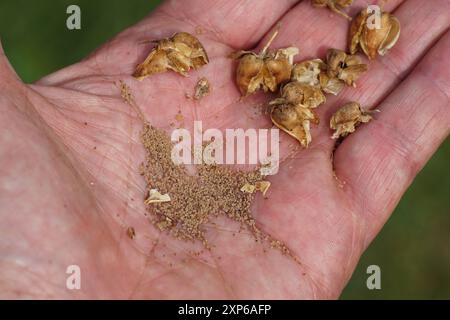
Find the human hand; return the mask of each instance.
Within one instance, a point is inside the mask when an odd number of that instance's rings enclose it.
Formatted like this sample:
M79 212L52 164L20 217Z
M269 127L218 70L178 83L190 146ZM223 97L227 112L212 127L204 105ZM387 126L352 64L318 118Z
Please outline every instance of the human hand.
M296 61L323 55L329 47L345 49L349 22L327 11L311 8L309 1L202 1L198 0L164 4L141 23L125 31L83 61L53 74L32 85L25 85L16 77L2 53L0 64L0 182L0 286L3 297L66 298L337 298L350 277L362 253L379 231L417 173L450 132L449 84L444 57L450 46L448 1L392 0L385 6L386 11L393 11L403 26L398 44L387 55L371 63L369 71L359 80L357 89L350 88L317 109L322 124L312 129L313 141L310 147L290 156L282 163L278 174L269 178L272 183L268 200L257 196L254 215L261 229L287 244L302 265L274 250L264 251L251 235L236 232L240 226L228 221L218 221L224 228L208 228L207 236L216 247L197 256L191 252L201 249L201 245L183 243L157 231L144 216L145 182L137 170L145 155L138 138L142 124L136 113L123 102L117 84L121 79L128 84L145 116L156 127L168 130L180 109L187 127L195 120L202 120L204 128L258 128L270 125L266 116L248 118L245 110L263 99L262 94L242 100L234 82L235 63L227 58L230 52L265 42L263 38L279 20L282 26L272 48L294 45L301 49ZM139 83L129 75L149 51L149 45L141 42L169 36L178 31L194 32L199 26L204 32L198 36L209 55L210 63L187 78L172 73L158 74ZM335 174L346 184L341 188L334 176L330 159L334 145L327 121L336 108L350 100L359 101L361 105L381 109L375 120L359 128L334 151ZM186 99L199 76L207 76L213 87L212 93L197 103ZM82 273L82 289L71 291L66 289L66 267L73 264L80 265ZM128 225L136 228L136 238L132 240L125 235ZM282 134L282 147L292 143L292 138ZM364 5L364 1L355 1L353 14Z

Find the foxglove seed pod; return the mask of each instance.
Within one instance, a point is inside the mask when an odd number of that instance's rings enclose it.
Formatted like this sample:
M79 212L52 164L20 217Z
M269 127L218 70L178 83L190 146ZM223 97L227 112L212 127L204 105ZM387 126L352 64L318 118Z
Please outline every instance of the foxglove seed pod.
M357 126L361 123L365 123L369 122L372 118L369 112L362 111L360 104L356 102L350 102L341 107L339 110L334 113L330 120L330 128L336 131L334 133L332 136L333 139L336 139L340 137L344 137L351 133L355 131Z
M236 73L236 83L242 95L246 96L260 90L275 92L282 83L289 81L291 75L293 63L293 57L299 52L298 48L292 47L279 49L274 52L269 52L268 49L271 43L278 33L277 30L259 54L247 51L241 51L232 55L232 57L239 60Z
M199 40L195 37L185 32L175 33L173 37L156 41L155 40L156 46L142 63L137 66L133 76L139 80L142 80L148 76L157 73L161 73L170 70L174 71L184 76L187 76L187 72L192 68L197 69L209 62L207 54Z
M381 13L380 20L380 25L378 29L376 26L369 26L368 20L369 16L367 9L363 9L353 21L350 28L349 45L350 53L355 54L359 48L366 54L369 59L375 59L377 55L385 55L396 43L399 37L401 28L399 20L391 14L386 12Z

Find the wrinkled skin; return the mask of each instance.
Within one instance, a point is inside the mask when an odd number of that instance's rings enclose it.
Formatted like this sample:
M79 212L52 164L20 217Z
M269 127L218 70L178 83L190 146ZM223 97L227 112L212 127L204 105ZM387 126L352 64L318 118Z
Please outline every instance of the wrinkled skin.
M319 298L337 298L350 277L361 255L379 231L418 172L450 132L449 85L445 55L450 50L449 1L391 0L384 9L393 12L401 20L404 35L387 56L371 63L369 71L358 80L358 89L348 88L317 109L322 124L312 128L313 141L308 150L299 150L283 163L278 174L269 178L272 184L267 200L258 196L253 210L260 228L286 243L301 262L301 266L273 249L265 251L245 232L237 233L238 225L219 219L216 225L208 227L207 238L217 246L210 252L192 254L202 245L179 242L157 231L144 216L144 181L137 171L144 154L138 139L141 123L135 112L123 102L115 82L122 80L129 84L146 118L157 127L168 129L179 109L184 116L185 126L190 127L194 118L203 120L203 128L269 127L266 115L247 117L247 112L256 102L264 99L262 94L239 101L240 94L234 83L235 62L226 57L237 49L249 49L261 42L271 26L281 19L282 28L272 47L295 45L301 48L296 61L325 54L324 48L345 48L349 21L331 17L326 10L316 10L307 2L262 0L254 2L193 0L166 3L145 20L124 32L81 62L50 75L32 85L23 84L16 76L2 52L0 61L0 298ZM178 30L194 33L197 25L205 31L199 37L210 57L210 63L187 78L171 73L156 75L139 82L131 77L135 66L145 58L151 48L142 40L166 38ZM337 108L350 99L380 109L375 120L363 125L339 146L334 157L337 177L346 183L342 189L333 176L330 158L333 146L327 120ZM199 102L185 99L185 92L191 93L200 76L205 76L211 81L212 93ZM73 264L81 267L81 290L66 290L66 267ZM282 133L281 151L285 156L294 140ZM136 239L127 238L127 226L136 228ZM355 13L365 5L365 1L355 1Z

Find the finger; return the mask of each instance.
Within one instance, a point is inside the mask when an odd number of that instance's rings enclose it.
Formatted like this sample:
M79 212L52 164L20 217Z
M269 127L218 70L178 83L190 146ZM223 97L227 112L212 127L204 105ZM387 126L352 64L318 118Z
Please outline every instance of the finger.
M401 23L401 34L397 43L387 55L370 62L368 71L357 82L357 88L347 88L337 97L330 97L328 104L319 110L319 116L324 120L317 133L319 145L331 151L334 147L334 140L330 139L329 119L336 109L349 101L358 101L366 109L375 108L405 77L436 41L443 35L450 25L449 16L445 13L450 10L450 3L446 1L425 2L418 0L408 0L397 8L394 13Z
M298 61L311 58L324 57L328 48L337 48L345 50L347 47L347 40L350 24L348 20L333 13L329 10L312 6L310 1L303 1L297 5L292 9L279 21L280 29L278 37L274 40L273 45L275 48L293 45L298 47L300 51L299 55L294 58ZM352 6L347 10L350 16L354 16L371 2L363 0L356 0ZM383 10L391 12L406 0L389 0ZM261 42L259 46L263 46L271 33L270 31L265 38Z
M408 77L380 106L381 112L374 121L360 127L357 132L346 139L337 150L335 159L336 173L346 181L348 195L359 205L360 211L367 223L366 244L372 240L386 220L415 176L450 132L450 81L444 56L450 51L450 30L438 42Z
M310 159L303 154L307 151L309 155L317 150L319 155L329 162L329 155L333 148L335 141L330 138L332 133L329 128L329 120L332 113L347 101L358 101L365 107L374 107L401 81L411 68L448 27L448 17L440 12L449 4L445 1L440 1L440 5L436 6L417 0L409 0L398 7L401 1L389 1L390 7L385 10L396 8L395 13L402 25L401 37L395 47L384 57L380 57L370 63L368 72L361 77L357 84L357 88L347 88L337 97L328 95L326 104L316 109L321 120L320 126L311 128L313 141L308 150L295 153L299 159ZM293 44L300 47L300 57L297 61L308 58L320 56L321 47L325 51L330 47L345 49L348 29L348 22L343 18L335 17L326 10L315 9L307 3L301 3L293 9L283 18L279 36L274 47L283 47ZM269 125L266 114L260 117L244 117L242 110L255 110L244 106L238 108L232 103L233 95L228 93L229 100L227 108L220 109L225 119L236 122L247 121L246 127L257 127ZM311 27L298 18L306 15L305 21L310 21L313 17L318 16ZM207 112L212 117L214 113L214 105L207 109L200 109L198 113ZM282 148L287 150L282 156L292 153L292 148ZM303 30L293 34L291 30ZM249 105L257 105L252 101ZM336 25L342 22L342 26ZM293 140L289 136L287 140ZM285 138L282 133L281 138ZM360 10L357 6L356 11ZM247 98L246 102L251 100Z
M330 139L331 134L328 123L332 113L347 101L358 101L366 108L374 107L397 85L424 54L449 26L448 16L445 12L449 5L448 1L425 2L418 0L411 0L407 1L388 1L389 6L384 9L388 11L394 9L394 15L401 21L402 29L400 38L395 47L385 56L370 62L368 71L357 81L357 88L347 88L337 97L328 95L327 103L317 109L322 124L312 128L313 142L310 147L331 152L334 146L334 140ZM281 41L276 46L288 45L292 38L294 43L300 47L300 60L313 57L323 57L327 48L334 48L347 49L348 22L338 17L330 18L330 14L301 3L286 15L282 23L283 28L277 41ZM321 26L314 28L309 27L303 28L301 34L292 34L289 30L298 30L300 26L298 16L305 16L306 21L312 19L313 15L317 16L314 25ZM357 13L364 5L364 1L355 3L355 9ZM327 156L326 151L322 155Z
M42 79L38 83L44 85L50 85L61 84L71 80L96 75L131 75L138 63L142 61L154 45L148 41L170 37L176 32L185 31L197 36L204 46L212 62L216 56L225 57L231 52L231 47L240 48L245 48L253 46L281 16L300 0L281 0L277 1L265 0L253 1L231 0L216 0L212 1L200 0L192 0L190 1L166 1L144 20L124 31L96 51L87 59L79 63L63 69Z
M249 48L255 45L268 30L271 27L293 6L300 1L296 0L280 0L276 1L266 0L253 1L233 0L216 0L212 1L198 0L190 1L168 1L163 4L157 12L162 14L179 20L191 25L196 26L210 34L217 41L228 45L235 48Z
M5 53L0 39L0 88L5 87L12 81L20 81L19 77L18 76L11 65Z

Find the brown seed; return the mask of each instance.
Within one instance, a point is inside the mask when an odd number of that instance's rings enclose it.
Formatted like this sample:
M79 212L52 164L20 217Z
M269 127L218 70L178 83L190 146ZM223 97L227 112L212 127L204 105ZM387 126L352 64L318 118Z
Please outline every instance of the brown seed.
M330 128L336 131L334 133L332 136L333 139L336 139L340 137L344 137L351 133L355 131L357 126L361 123L365 123L369 122L372 118L369 112L362 111L359 103L355 102L350 102L341 107L339 110L334 113L330 120Z
M382 12L380 18L380 25L378 29L369 19L368 9L363 9L353 21L350 28L349 45L350 53L355 54L359 48L367 55L369 59L375 59L378 54L382 56L386 54L388 50L392 48L396 43L400 34L400 23L398 19L391 14L386 12Z
M277 30L263 49L259 54L247 51L241 51L232 55L234 59L239 59L236 75L236 82L242 95L246 96L260 90L275 92L280 84L289 81L291 74L293 62L293 58L298 52L298 48L292 47L280 49L274 52L269 52L268 48L278 32Z
M204 97L208 95L210 91L210 85L208 80L206 77L202 77L197 83L195 89L194 98L195 100L199 100Z
M187 72L192 68L197 69L209 62L207 54L199 40L190 34L185 32L175 33L173 37L156 41L155 40L156 46L142 63L137 66L133 76L138 79L141 80L150 75L171 70L183 75L187 77Z
M327 6L329 9L338 14L348 19L348 20L352 20L351 19L346 13L342 11L345 7L349 7L353 2L353 0L312 0L312 4L317 7L323 7Z

